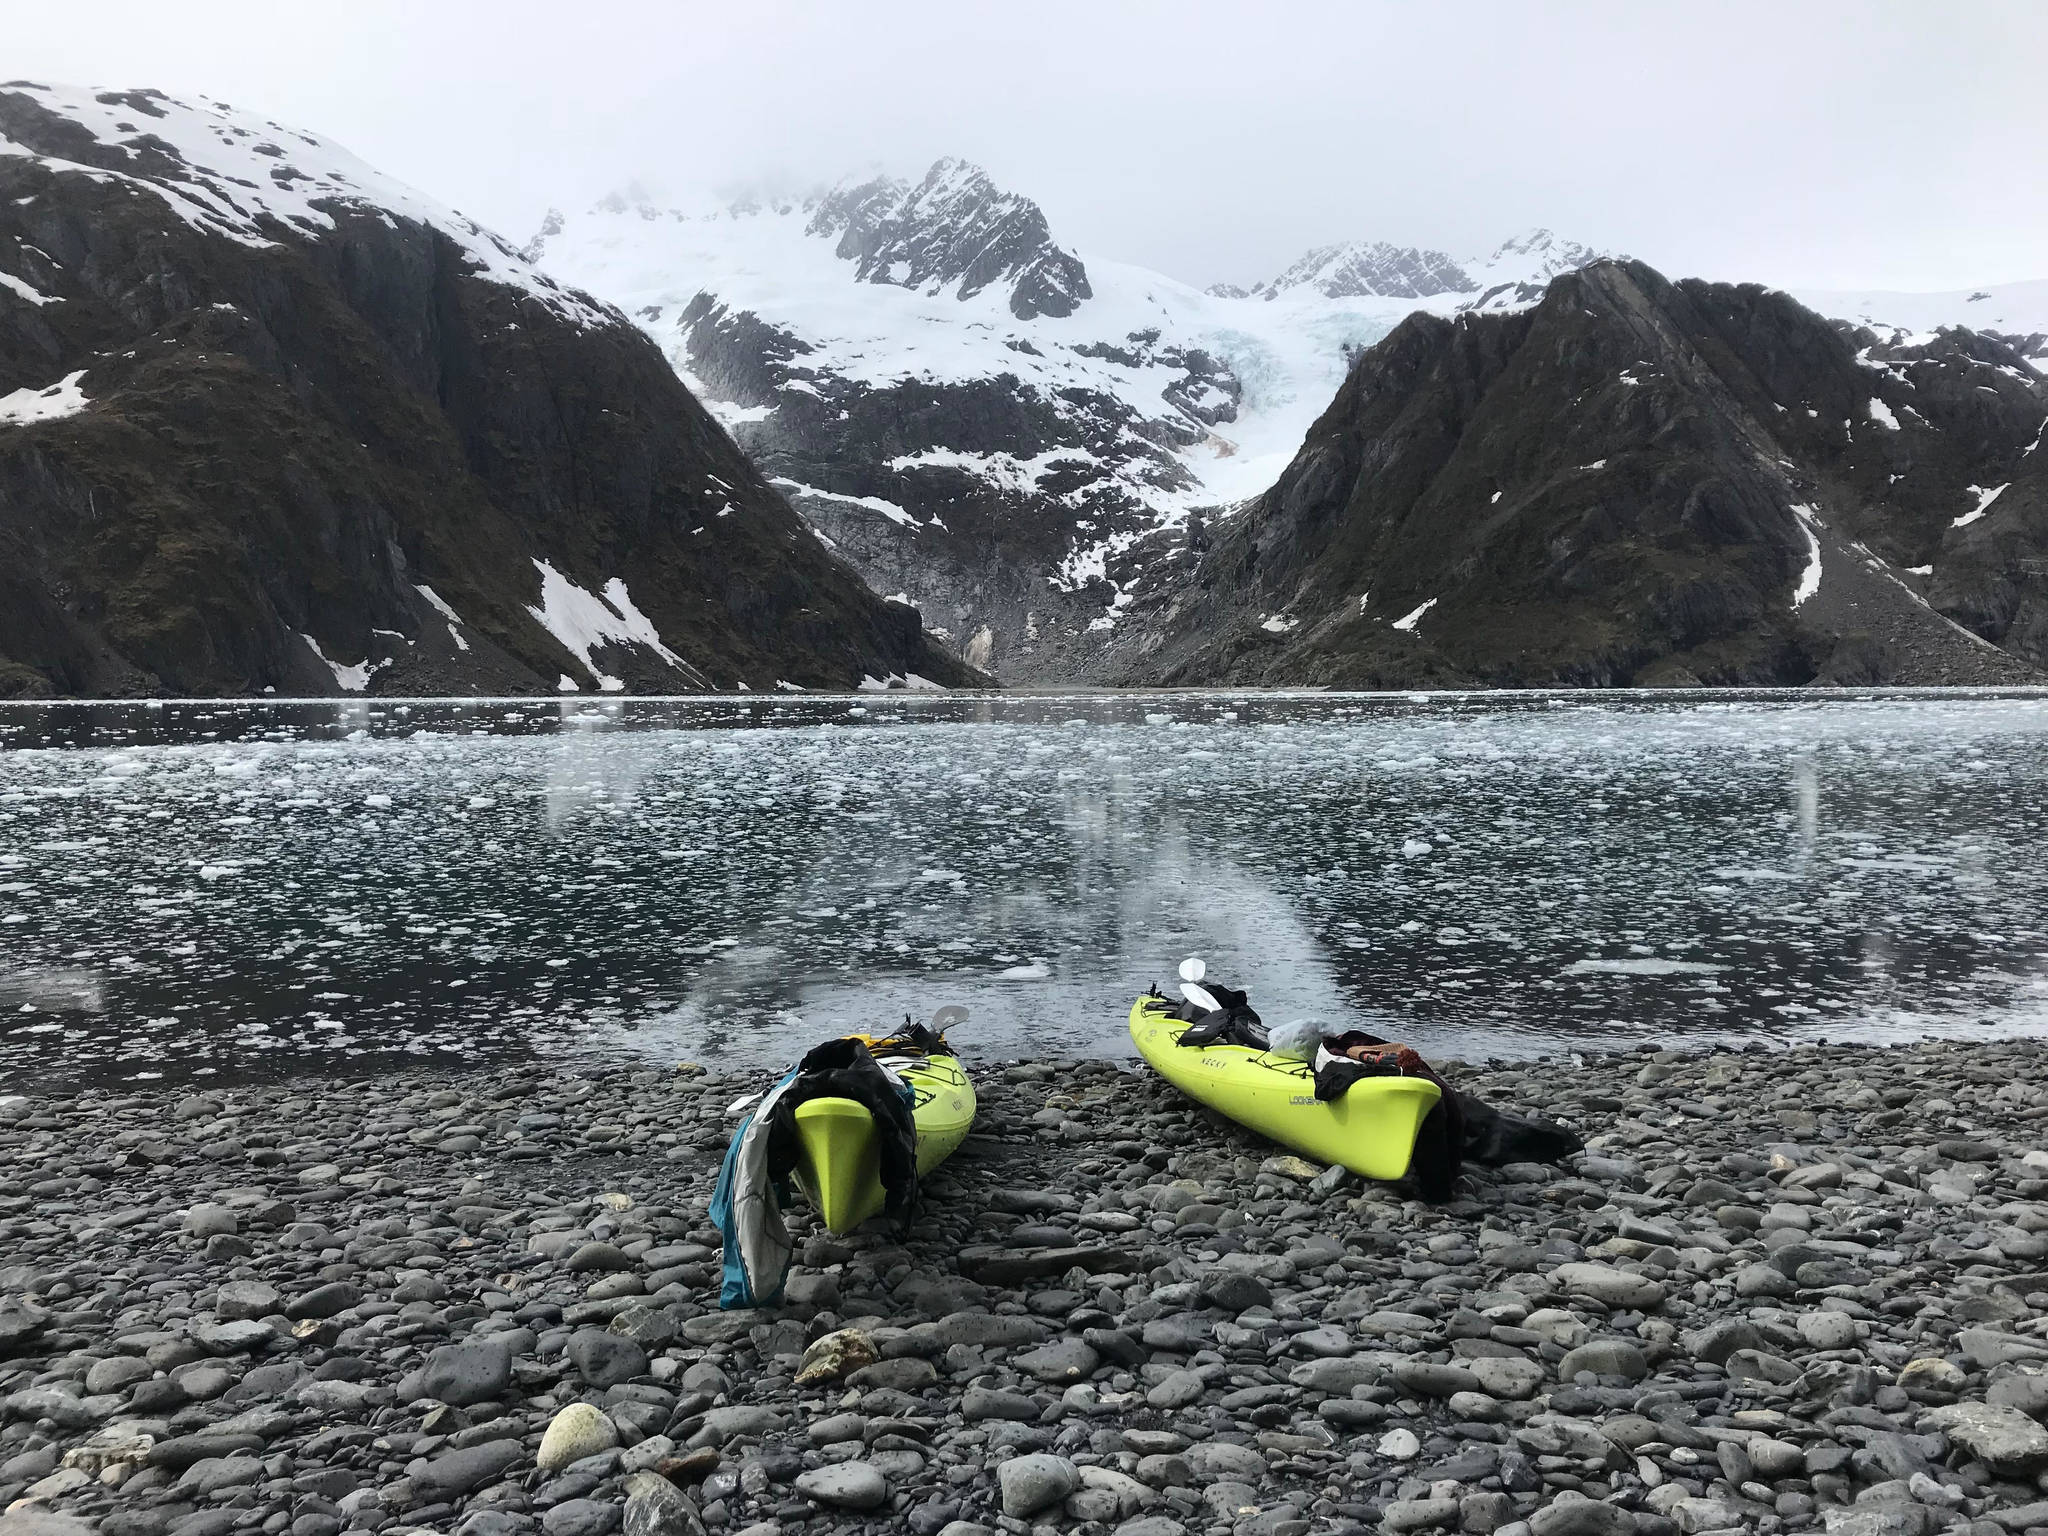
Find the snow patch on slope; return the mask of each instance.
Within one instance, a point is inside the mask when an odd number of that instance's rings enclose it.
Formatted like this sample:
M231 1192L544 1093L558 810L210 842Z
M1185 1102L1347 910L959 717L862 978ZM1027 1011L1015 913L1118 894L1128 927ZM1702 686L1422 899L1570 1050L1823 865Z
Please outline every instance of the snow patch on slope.
M78 384L86 370L77 370L55 384L36 390L24 387L0 397L0 425L26 425L63 418L82 412L90 402Z
M1823 566L1821 543L1817 533L1818 518L1814 508L1805 504L1793 504L1790 509L1797 517L1801 530L1805 533L1809 546L1808 562L1794 591L1791 606L1796 609L1802 606L1818 592L1822 577Z
M22 279L5 272L0 272L0 291L10 292L30 303L39 307L48 304L62 302L61 296L44 294Z
M1965 487L1978 498L1972 510L1955 518L1952 522L1951 527L1963 527L1971 525L1980 519L2008 486L2010 482L1993 487L1971 486Z
M542 581L541 604L528 606L526 611L582 663L585 670L604 692L623 691L623 681L600 672L592 658L598 647L616 644L635 645L650 649L674 667L700 682L706 681L701 673L664 644L653 623L635 606L622 579L614 577L607 582L600 596L580 587L546 562L536 558L534 562Z
M465 651L470 649L469 642L460 632L459 627L463 622L455 611L428 584L420 583L414 586L426 602L446 620L451 638L458 650Z
M1401 618L1393 621L1392 627L1397 630L1412 633L1416 632L1419 623L1429 610L1435 606L1439 600L1433 597L1425 601Z
M769 483L796 496L816 498L860 507L880 514L898 525L913 529L925 526L899 504L880 497L831 492L807 485L787 477L772 477Z
M301 632L300 636L320 662L329 669L337 685L347 692L360 693L366 689L370 680L387 662L364 662L353 664L337 663L326 656L319 643L312 635Z

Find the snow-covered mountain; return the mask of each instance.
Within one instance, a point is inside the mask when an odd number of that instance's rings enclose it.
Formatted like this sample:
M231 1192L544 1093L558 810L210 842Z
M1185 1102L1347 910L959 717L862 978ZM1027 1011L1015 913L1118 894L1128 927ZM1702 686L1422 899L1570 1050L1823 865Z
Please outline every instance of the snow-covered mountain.
M798 199L752 200L697 214L618 194L579 215L552 213L527 250L548 272L618 303L638 319L753 457L881 592L901 594L969 658L1015 680L1066 677L1113 632L1130 579L1119 559L1145 533L1259 494L1276 480L1342 381L1350 360L1418 307L1441 313L1533 303L1545 280L1595 254L1540 230L1471 261L1380 244L1316 251L1252 292L1209 291L1133 265L1079 255L1057 244L1039 208L960 161L940 160L920 182L870 179Z
M1409 315L1530 310L1558 276L1583 269L1604 254L1540 229L1472 257L1364 240L1318 248L1250 289L1208 288L1061 246L1038 206L961 161L941 160L920 180L864 179L806 197L750 200L695 214L620 194L577 216L552 215L528 252L561 279L615 301L634 315L760 466L879 591L901 596L970 661L1019 682L1098 675L1167 532L1186 528L1181 547L1200 549L1215 522L1278 484L1359 357ZM2048 283L1943 295L1798 293L1820 315L1871 327L1876 344L1910 350L1945 325L1981 330L2048 365Z

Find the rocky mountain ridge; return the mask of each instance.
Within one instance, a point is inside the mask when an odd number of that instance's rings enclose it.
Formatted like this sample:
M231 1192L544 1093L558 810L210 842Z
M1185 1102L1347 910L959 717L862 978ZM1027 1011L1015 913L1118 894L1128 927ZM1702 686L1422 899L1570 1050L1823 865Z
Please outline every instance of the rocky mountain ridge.
M2010 346L1967 330L1895 341L1825 320L1771 289L1666 279L1638 262L1601 262L1556 280L1537 307L1508 314L1415 315L1362 357L1280 481L1236 516L1133 551L1142 578L1095 678L1119 682L1319 683L1361 686L2041 682L2048 664L2048 453L2042 450L2048 386Z
M379 174L326 140L216 104L144 91L90 93L20 81L0 88L0 592L0 694L641 691L975 681L975 675L924 637L914 610L878 599L791 511L622 313L539 272L503 239Z
M1497 307L1502 303L1531 302L1551 279L1609 255L1539 228L1505 241L1489 255L1459 263L1440 251L1393 245L1384 241L1339 243L1310 250L1277 277L1235 294L1271 300L1305 287L1332 301L1363 296L1426 300L1447 295L1476 295L1469 307Z

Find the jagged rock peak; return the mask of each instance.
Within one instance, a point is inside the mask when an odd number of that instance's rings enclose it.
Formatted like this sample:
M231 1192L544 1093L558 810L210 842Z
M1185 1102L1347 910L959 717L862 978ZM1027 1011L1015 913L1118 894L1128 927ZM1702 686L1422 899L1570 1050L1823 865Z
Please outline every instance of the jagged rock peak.
M539 261L544 252L548 241L561 233L565 226L565 217L560 209L550 206L537 232L521 249L521 256L530 263Z
M1043 212L1030 199L1000 190L981 168L955 158L941 158L916 186L885 177L840 185L818 202L806 230L814 235L838 235L837 255L855 262L858 280L972 297L995 284L1009 285L1011 310L1019 319L1067 315L1093 294L1080 259L1054 244Z
M1379 242L1342 242L1311 250L1275 279L1250 290L1270 300L1286 292L1306 286L1331 299L1367 296L1421 298L1446 293L1475 291L1479 285L1447 253Z
M1566 272L1577 270L1599 260L1608 258L1627 259L1618 253L1602 252L1578 242L1559 237L1547 228L1537 228L1505 241L1483 260L1475 260L1471 265L1485 269L1490 281L1497 282L1513 280L1542 284Z
M1270 300L1305 287L1326 298L1383 297L1423 299L1450 294L1472 294L1475 306L1494 307L1532 303L1551 279L1608 255L1540 228L1505 241L1490 254L1459 262L1442 251L1377 242L1351 241L1311 249L1275 279L1253 286L1247 294L1223 284L1210 290L1220 297L1257 296Z

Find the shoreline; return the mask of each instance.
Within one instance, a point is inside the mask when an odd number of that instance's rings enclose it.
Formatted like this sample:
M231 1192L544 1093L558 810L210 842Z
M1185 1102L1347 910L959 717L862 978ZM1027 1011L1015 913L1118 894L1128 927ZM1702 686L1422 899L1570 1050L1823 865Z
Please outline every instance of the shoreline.
M1657 1536L1731 1529L1892 1536L2048 1530L2048 1041L2017 1039L1728 1051L1631 1049L1573 1062L1441 1067L1488 1102L1566 1121L1591 1143L1570 1168L1473 1169L1443 1207L1301 1163L1114 1061L973 1064L983 1106L974 1135L935 1176L914 1230L825 1237L794 1207L797 1260L782 1307L720 1313L716 1238L704 1213L738 1095L760 1085L759 1072L675 1073L538 1060L462 1073L0 1097L0 1505L81 1518L108 1536L458 1532L473 1536L687 1536L696 1531L1055 1529L1143 1536L1447 1530L1486 1536Z
M1265 698L1283 700L1478 700L1527 698L1708 700L1793 698L1830 699L1967 699L1975 697L2041 698L2048 695L2048 683L1948 684L1752 684L1663 687L1592 686L1470 687L1419 686L1366 689L1303 685L1126 685L1078 684L1000 684L984 688L955 687L766 691L748 689L703 693L659 694L584 691L548 694L488 694L183 695L0 697L0 709L88 706L149 708L196 705L320 706L325 705L560 705L565 703L720 704L749 699L779 703L961 698L975 701L1146 698Z

